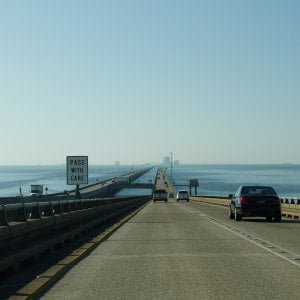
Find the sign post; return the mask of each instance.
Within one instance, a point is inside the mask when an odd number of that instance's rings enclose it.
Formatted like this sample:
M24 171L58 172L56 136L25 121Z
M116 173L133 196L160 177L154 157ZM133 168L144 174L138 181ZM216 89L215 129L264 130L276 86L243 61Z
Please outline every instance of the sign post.
M66 157L67 173L67 185L76 185L76 199L80 199L80 192L79 185L82 184L88 184L88 156L68 156Z
M196 179L189 179L190 194L191 194L192 188L193 186L195 189L195 195L197 195L197 188L199 185L199 181Z

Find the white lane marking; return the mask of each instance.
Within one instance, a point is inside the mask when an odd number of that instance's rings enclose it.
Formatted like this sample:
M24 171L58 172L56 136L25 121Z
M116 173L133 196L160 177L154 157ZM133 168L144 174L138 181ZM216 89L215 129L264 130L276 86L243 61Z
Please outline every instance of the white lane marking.
M290 253L286 250L283 250L283 249L275 245L273 245L265 246L257 242L253 239L249 238L249 236L243 236L248 233L238 230L242 233L237 232L218 222L218 223L212 220L208 220L212 223L246 240L253 243L258 246L264 249L281 258L298 267L300 267L300 264L295 261L296 259L295 257L289 258L279 253ZM273 248L278 248L282 250L279 252L274 251ZM259 240L267 244L272 244L268 242L261 239Z
M201 217L205 217L212 223L238 236L248 241L253 243L258 246L281 258L298 267L300 267L300 263L296 262L300 259L299 256L270 242L264 240L246 232L240 229L229 224L223 222L208 215L205 215L194 209L180 205L184 209L189 212L194 213L198 213Z

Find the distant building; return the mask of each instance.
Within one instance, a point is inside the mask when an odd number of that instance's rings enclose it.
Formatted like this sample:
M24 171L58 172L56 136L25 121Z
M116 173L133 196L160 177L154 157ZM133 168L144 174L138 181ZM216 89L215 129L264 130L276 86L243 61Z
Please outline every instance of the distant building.
M119 166L120 165L120 161L115 161L115 165Z
M175 166L178 166L179 164L179 160L175 160L174 163Z
M167 156L163 158L163 164L166 165L170 165L171 161L169 156Z

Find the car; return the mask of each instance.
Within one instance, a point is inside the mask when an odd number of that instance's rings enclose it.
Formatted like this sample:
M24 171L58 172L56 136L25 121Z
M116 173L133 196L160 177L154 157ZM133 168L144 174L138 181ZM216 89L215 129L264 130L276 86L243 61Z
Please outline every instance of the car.
M239 187L237 191L233 194L228 195L230 199L229 210L229 218L237 221L241 221L243 217L265 217L268 222L272 221L273 217L275 222L281 222L281 201L274 189L270 186L264 186L260 185L256 186L248 186L244 185Z
M153 192L153 197L152 195L153 201L153 202L160 201L158 200L167 202L168 200L168 195L166 190L164 189L155 189Z
M177 201L182 200L190 201L189 200L189 193L185 190L179 190L176 195L176 199Z

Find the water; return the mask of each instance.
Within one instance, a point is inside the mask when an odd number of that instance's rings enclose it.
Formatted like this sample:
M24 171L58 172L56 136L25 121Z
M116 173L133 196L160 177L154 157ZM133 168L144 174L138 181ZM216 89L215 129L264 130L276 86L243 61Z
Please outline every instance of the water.
M172 170L173 180L176 185L188 185L188 180L195 178L199 180L198 195L216 195L225 196L236 191L241 184L263 184L273 186L279 195L283 197L300 197L300 165L288 164L280 165L185 165L173 166ZM66 168L63 164L53 166L0 166L0 197L6 197L19 195L20 186L24 196L29 196L30 184L42 184L48 188L48 193L54 193L74 189L74 186L68 186L66 183ZM146 166L112 166L89 166L89 184L95 183L124 174L130 171L137 170ZM124 189L117 195L148 195L152 191L148 189ZM147 183L154 180L157 168L154 168L138 179L136 182ZM188 187L180 186L176 186L177 189L188 189ZM170 165L166 170L170 177ZM194 187L191 192L194 193Z
M148 195L152 194L152 190L150 189L122 189L117 195L117 196L121 196L136 195ZM153 168L145 174L133 182L137 183L154 183L157 171L157 167Z
M229 193L234 193L240 185L246 184L253 185L272 185L279 195L283 197L292 197L290 196L300 197L300 165L293 164L263 165L259 165L189 165L173 166L172 172L174 184L188 184L188 180L195 178L199 180L199 186L197 190L198 195L213 195L228 196ZM167 171L170 177L170 168L168 167ZM191 192L194 193L194 187ZM177 189L185 187L177 187Z
M30 184L41 184L48 188L48 193L54 193L61 192L65 190L74 190L75 186L66 184L66 165L54 165L52 166L0 166L0 197L8 197L20 195L20 188L23 195L28 197L30 190ZM146 167L144 166L119 166L111 165L109 166L89 166L89 184L91 184L113 178L132 171Z

